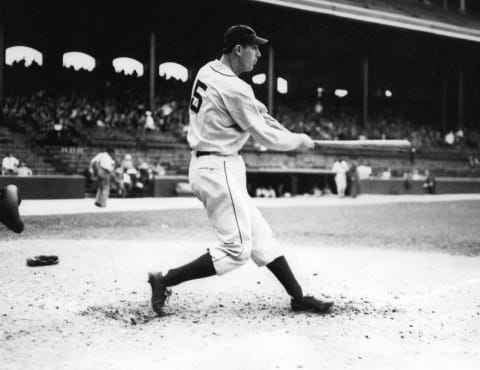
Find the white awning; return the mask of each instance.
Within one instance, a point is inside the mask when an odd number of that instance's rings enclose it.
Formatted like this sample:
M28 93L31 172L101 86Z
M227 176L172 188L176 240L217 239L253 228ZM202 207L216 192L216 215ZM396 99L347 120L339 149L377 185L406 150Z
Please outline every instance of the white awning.
M460 15L448 14L448 17L442 17L438 15L438 10L430 12L425 9L418 9L406 7L403 12L400 4L396 4L396 8L391 10L375 7L369 1L368 6L362 6L361 0L355 4L352 2L347 2L323 0L250 0L253 1L325 14L361 21L433 34L443 36L472 41L476 42L480 42L480 21L474 20L468 17L468 21ZM446 21L449 17L455 21L452 22ZM462 25L462 23L468 23L468 25Z

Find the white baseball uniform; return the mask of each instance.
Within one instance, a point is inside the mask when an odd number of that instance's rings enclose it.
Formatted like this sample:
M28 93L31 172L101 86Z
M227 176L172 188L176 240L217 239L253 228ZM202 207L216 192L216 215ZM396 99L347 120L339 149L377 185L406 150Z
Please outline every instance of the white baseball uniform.
M346 194L345 193L347 186L347 177L346 179L348 168L348 164L343 160L341 161L336 161L333 166L331 171L335 173L335 179L337 190L338 195L342 197Z
M217 274L221 275L245 263L250 257L259 266L264 266L283 254L279 244L268 224L255 206L247 191L245 163L238 153L251 135L261 144L272 149L285 151L297 149L311 139L307 135L291 133L268 114L265 106L255 98L251 86L236 76L230 68L217 59L208 63L199 70L193 88L190 107L190 120L187 138L189 144L193 151L189 171L189 180L196 197L202 201L220 242L218 246L209 249Z

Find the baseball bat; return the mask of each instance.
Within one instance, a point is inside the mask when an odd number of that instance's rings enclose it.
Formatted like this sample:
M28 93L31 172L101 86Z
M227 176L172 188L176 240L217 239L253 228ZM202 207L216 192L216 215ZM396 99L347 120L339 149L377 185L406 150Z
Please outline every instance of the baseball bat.
M411 144L409 140L370 140L313 140L316 147L323 149L336 149L359 150L390 150L394 151L401 150L408 150L411 148Z

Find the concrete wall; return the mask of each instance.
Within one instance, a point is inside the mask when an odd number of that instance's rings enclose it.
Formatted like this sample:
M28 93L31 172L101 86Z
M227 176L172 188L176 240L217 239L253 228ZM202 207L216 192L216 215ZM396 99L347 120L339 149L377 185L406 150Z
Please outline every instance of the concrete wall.
M31 176L27 177L15 176L0 176L0 188L10 184L16 184L20 189L20 194L23 199L72 199L85 197L85 177L81 176L62 176L55 175L51 176Z
M22 199L58 199L85 198L85 178L81 176L33 176L29 177L7 176L0 176L0 188L12 183L20 187ZM301 174L289 173L287 169L284 174L256 173L247 174L248 182L254 187L272 185L276 191L279 185L283 183L283 190L296 194L302 194L308 192L314 184L323 189L328 186L335 193L335 185L332 174ZM385 179L374 178L362 180L360 184L360 191L364 194L423 194L423 181L410 181L408 185L402 178ZM472 178L436 178L436 194L459 193L480 193L480 179ZM152 197L168 197L177 196L176 187L179 182L188 183L188 176L165 176L154 179Z
M360 182L361 193L368 194L423 194L423 180L411 181L407 185L404 179L367 179ZM464 178L436 178L436 184L435 193L438 194L463 193L480 193L480 179Z

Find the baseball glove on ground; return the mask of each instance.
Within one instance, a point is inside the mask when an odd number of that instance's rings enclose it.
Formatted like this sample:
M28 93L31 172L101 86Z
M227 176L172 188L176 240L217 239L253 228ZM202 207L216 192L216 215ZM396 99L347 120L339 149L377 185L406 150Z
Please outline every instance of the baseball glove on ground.
M26 262L28 266L32 267L43 266L49 265L58 264L59 261L58 256L52 255L40 255L31 258L27 258Z

